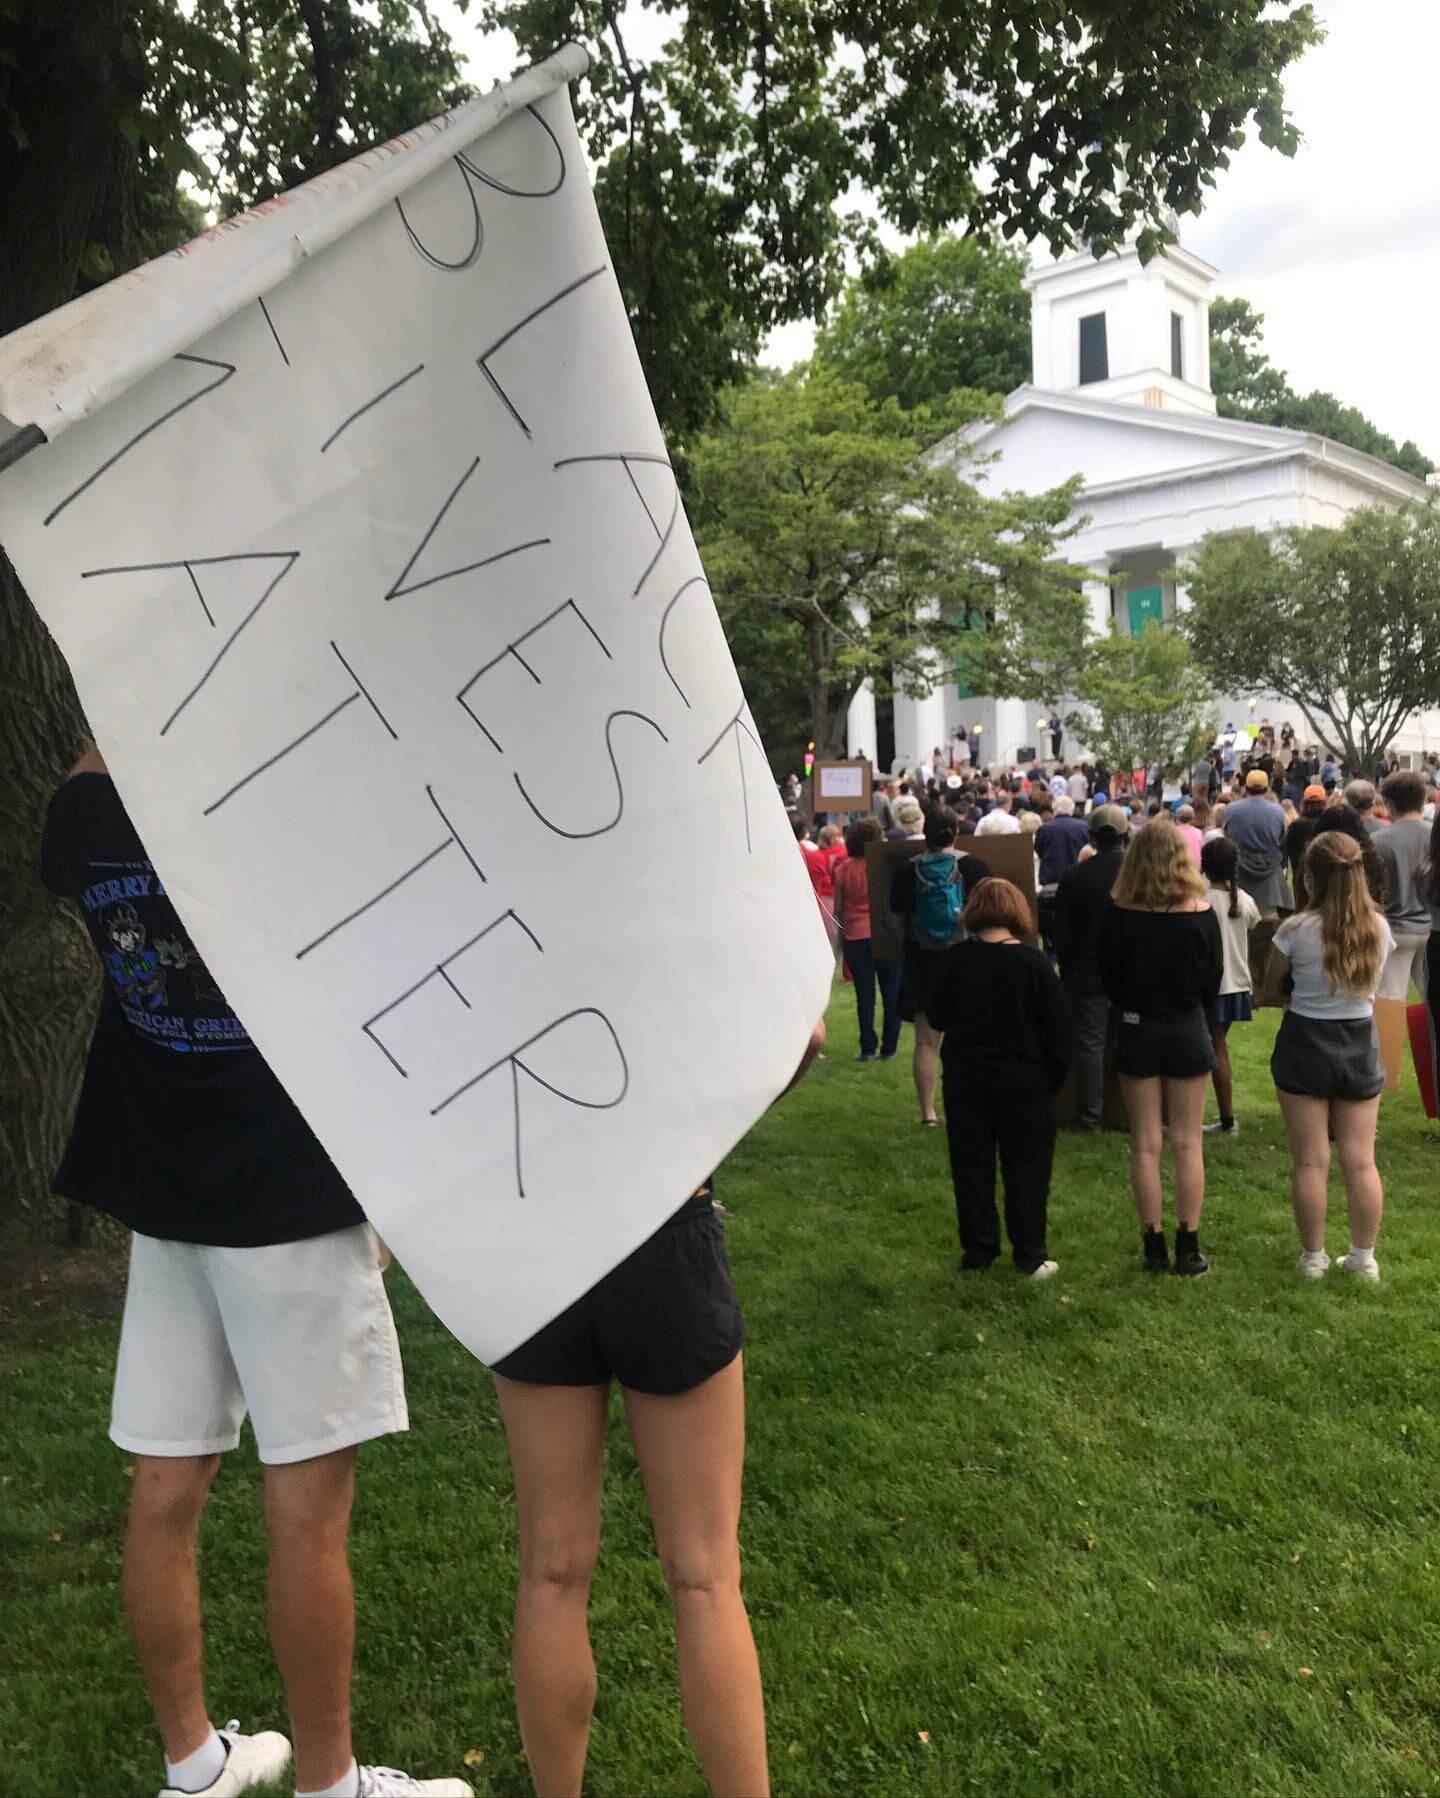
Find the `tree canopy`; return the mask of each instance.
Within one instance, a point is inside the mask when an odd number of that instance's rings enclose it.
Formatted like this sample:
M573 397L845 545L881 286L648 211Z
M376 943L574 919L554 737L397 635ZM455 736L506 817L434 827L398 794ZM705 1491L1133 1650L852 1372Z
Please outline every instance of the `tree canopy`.
M1158 764L1166 777L1189 768L1214 740L1216 731L1215 695L1196 662L1186 637L1167 624L1151 622L1135 638L1115 632L1089 640L1072 684L1080 703L1068 720L1092 754L1113 769L1130 771Z
M1291 527L1272 540L1251 532L1209 537L1183 575L1192 603L1182 621L1199 661L1219 687L1229 692L1268 688L1301 710L1316 740L1336 752L1352 770L1370 766L1410 715L1434 703L1440 691L1440 510L1430 505L1394 511L1376 507L1356 510L1339 527Z
M848 379L860 382L877 401L893 397L906 411L922 405L944 413L953 395L965 390L1003 396L1031 379L1031 299L1023 284L1028 258L1014 247L989 245L974 236L946 233L919 240L898 256L881 258L847 286L817 340L817 357Z
M1203 7L1176 7L1165 0L1020 0L998 9L985 0L896 0L879 7L838 0L778 0L739 9L729 0L654 1L676 23L673 37L648 61L629 44L618 0L484 0L482 19L513 31L527 63L572 37L594 49L595 63L578 96L581 125L597 167L607 233L663 417L681 434L704 421L693 403L742 371L746 343L786 320L821 317L842 284L847 250L872 243L871 226L853 208L852 191L865 188L883 216L906 234L960 224L977 233L1106 248L1137 228L1146 254L1165 241L1167 209L1194 212L1251 128L1270 146L1292 154L1299 138L1284 109L1283 74L1320 35L1311 6L1296 0L1215 0ZM684 388L668 386L656 347L679 337L693 352Z
M1275 368L1263 348L1264 315L1256 312L1248 301L1238 298L1217 298L1210 307L1211 381L1221 415L1322 435L1386 461L1421 479L1428 475L1434 466L1412 440L1400 445L1381 431L1355 407L1345 405L1331 393L1317 390L1301 395L1292 390L1285 372Z
M822 756L843 753L847 707L864 680L874 680L878 692L928 692L972 645L1017 664L1030 652L1034 614L1069 622L1075 643L1083 637L1084 600L1055 555L1075 495L1073 483L1039 496L990 495L966 479L964 453L951 460L927 455L934 429L923 409L906 414L893 399L877 404L864 388L817 364L749 383L730 398L723 421L692 447L694 519L714 594L739 660L749 647L763 646L766 658L760 681L746 680L762 735L779 761L790 762L808 735Z

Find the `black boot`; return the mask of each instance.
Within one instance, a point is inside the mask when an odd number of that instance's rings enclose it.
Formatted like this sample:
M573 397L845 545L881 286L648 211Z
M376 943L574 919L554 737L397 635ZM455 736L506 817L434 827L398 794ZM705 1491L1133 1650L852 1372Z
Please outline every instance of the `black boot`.
M1197 1232L1180 1227L1176 1232L1175 1255L1175 1271L1178 1275L1197 1276L1206 1274L1209 1270L1208 1260L1200 1251Z
M1167 1273L1170 1265L1166 1238L1163 1229L1147 1229L1142 1230L1142 1239L1145 1261L1145 1271L1157 1274Z

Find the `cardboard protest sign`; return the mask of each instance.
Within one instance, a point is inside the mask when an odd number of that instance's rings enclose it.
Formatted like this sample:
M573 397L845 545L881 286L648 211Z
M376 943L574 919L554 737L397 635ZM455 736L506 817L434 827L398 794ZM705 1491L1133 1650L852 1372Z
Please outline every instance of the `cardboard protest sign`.
M0 538L64 653L130 815L208 967L374 1221L446 1324L483 1359L500 1357L578 1297L671 1214L784 1087L826 1002L833 961L691 538L598 221L564 86L585 62L573 49L514 83L245 217L0 342Z

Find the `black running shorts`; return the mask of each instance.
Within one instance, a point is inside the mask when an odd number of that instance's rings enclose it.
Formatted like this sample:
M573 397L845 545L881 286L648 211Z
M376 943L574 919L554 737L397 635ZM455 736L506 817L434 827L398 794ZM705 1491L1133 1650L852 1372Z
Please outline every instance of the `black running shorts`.
M513 1381L559 1386L586 1386L618 1381L625 1387L647 1394L672 1395L690 1390L732 1362L745 1341L745 1326L731 1278L720 1221L709 1196L693 1199L597 1285L514 1352L494 1364L493 1371Z

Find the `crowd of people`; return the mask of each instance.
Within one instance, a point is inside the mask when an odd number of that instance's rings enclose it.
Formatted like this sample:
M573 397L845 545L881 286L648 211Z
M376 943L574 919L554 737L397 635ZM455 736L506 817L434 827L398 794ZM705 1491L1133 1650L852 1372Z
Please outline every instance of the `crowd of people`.
M998 1258L997 1163L1012 1257L1023 1274L1046 1279L1057 1269L1047 1243L1047 1203L1056 1136L1056 1098L1067 1085L1070 1128L1101 1130L1110 1073L1123 1100L1144 1267L1193 1276L1209 1271L1198 1237L1205 1192L1205 1141L1238 1133L1228 1037L1262 999L1286 1006L1270 1065L1289 1140L1301 1277L1323 1276L1326 1178L1333 1141L1346 1188L1350 1233L1341 1268L1373 1281L1383 1193L1373 1158L1379 1099L1387 1078L1375 1028L1375 1000L1440 996L1440 824L1436 810L1437 757L1410 771L1387 756L1370 779L1266 726L1242 749L1230 730L1169 789L1156 768L1123 775L1089 761L992 770L975 765L972 740L877 785L871 813L844 827L794 817L795 836L855 987L862 1063L897 1055L903 1023L913 1024L912 1066L922 1129L946 1126L964 1268L982 1268ZM1033 845L1035 902L989 867L977 839L1027 834ZM1175 1222L1173 1249L1163 1227L1162 1150L1169 1141ZM879 931L871 910L881 900L890 916ZM1212 1088L1217 1116L1204 1119Z
M881 786L872 812L847 821L795 819L799 847L855 988L862 1063L894 1059L908 1021L920 1128L946 1129L963 1269L978 1272L1009 1253L1027 1278L1054 1277L1048 1214L1060 1092L1074 1076L1073 1128L1101 1129L1111 1069L1123 1095L1144 1268L1201 1275L1206 1135L1236 1132L1227 1033L1252 1017L1251 941L1273 920L1269 986L1289 999L1270 1065L1289 1136L1302 1277L1326 1274L1326 1186L1333 1138L1345 1182L1350 1238L1339 1266L1374 1281L1383 1196L1373 1152L1383 1068L1373 1020L1374 997L1434 974L1440 915L1440 840L1432 784L1415 771L1344 783L1334 765L1240 759L1227 775L1223 745L1172 798L1088 764L990 774L968 758ZM408 1427L399 1347L383 1283L384 1252L353 1196L206 972L97 752L89 753L55 796L44 833L43 874L54 893L77 902L107 979L71 1137L55 1190L110 1214L133 1231L110 1432L134 1464L121 1590L165 1757L164 1798L228 1798L292 1772L298 1798L464 1798L470 1784L358 1761L351 1736L350 1683L356 1617L346 1548L359 1444ZM512 1461L520 1549L512 1653L519 1727L537 1794L578 1798L597 1687L586 1612L599 1542L603 1452L612 1384L620 1384L672 1604L684 1719L716 1798L762 1798L769 1789L761 1676L740 1585L738 1536L744 1447L743 1318L731 1283L713 1177L603 1280L491 1370ZM214 1726L206 1700L196 1543L211 1484L248 1415L264 1467L271 1636L294 1734ZM223 1023L224 1060L168 1052L156 1020L174 1035ZM1173 1167L1174 1253L1164 1225L1164 1145ZM1027 836L1018 857L983 838ZM819 1023L795 1079L822 1051ZM162 980L145 940L168 945ZM1203 1122L1212 1082L1220 1115ZM991 868L1003 853L1019 883Z

